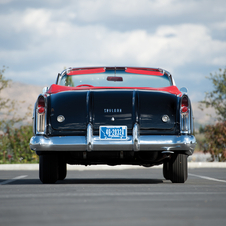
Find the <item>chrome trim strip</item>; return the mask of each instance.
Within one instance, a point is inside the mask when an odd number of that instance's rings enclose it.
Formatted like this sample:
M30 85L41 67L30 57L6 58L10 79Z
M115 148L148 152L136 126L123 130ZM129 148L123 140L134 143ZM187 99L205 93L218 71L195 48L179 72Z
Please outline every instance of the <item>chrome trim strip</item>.
M133 129L133 150L135 151L139 151L140 149L140 141L139 130L139 126L136 122Z
M115 141L107 140L100 140L98 136L91 137L91 124L87 133L89 137L81 136L59 136L53 137L37 136L33 136L30 141L30 148L35 151L102 151L100 150L109 151L133 151L137 144L138 143L134 144L134 140L133 136L128 136L128 139L120 141L120 140ZM140 148L135 151L168 151L166 150L175 151L188 151L192 154L194 150L196 144L196 140L194 136L190 135L179 135L181 136L173 135L142 135L139 139L140 144Z
M93 131L91 123L89 123L87 129L87 151L91 151L93 148Z
M188 100L188 112L184 113L181 112L181 108L180 111L180 133L183 134L191 134L191 116L192 118L191 113L191 105L188 97L187 94L183 94L181 98L180 105L180 106L182 105L182 101L185 96Z
M182 134L190 134L191 132L191 126L190 126L191 124L190 119L191 117L190 108L186 114L181 113L180 116L180 123L181 127L180 132Z
M35 151L85 151L87 150L87 146L86 137L84 136L62 136L53 137L37 136L33 136L30 140L30 148Z
M34 115L35 121L35 127L36 131L35 133L39 135L44 135L46 134L47 126L47 99L45 95L40 94L38 98L37 99L34 110L35 116ZM40 96L43 96L44 97L45 105L45 112L41 114L39 113L38 112L38 108L37 103L38 105L38 100Z
M44 87L42 91L42 94L45 94L48 90L49 88L48 87Z
M160 152L163 154L174 154L174 152L172 151L167 150L167 151Z

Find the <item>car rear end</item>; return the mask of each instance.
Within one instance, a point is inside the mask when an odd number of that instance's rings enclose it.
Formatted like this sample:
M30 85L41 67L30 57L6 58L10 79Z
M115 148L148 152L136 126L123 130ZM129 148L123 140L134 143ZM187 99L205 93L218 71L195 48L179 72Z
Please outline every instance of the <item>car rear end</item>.
M193 135L193 120L191 104L186 93L181 93L176 87L171 75L167 72L158 69L134 68L110 68L69 69L61 73L57 80L58 84L52 85L46 93L40 95L35 106L34 117L34 135L31 139L31 149L41 156L53 156L58 162L63 158L63 170L66 163L87 165L100 164L116 165L123 164L150 166L164 164L164 174L169 174L169 179L174 182L183 182L187 179L186 166L187 156L193 153L196 141ZM176 176L173 170L175 164L179 165L181 155L185 162L180 171L183 171L184 176ZM139 81L141 72L144 77ZM45 182L49 180L40 179ZM150 80L151 75L154 79ZM162 79L159 83L158 79Z

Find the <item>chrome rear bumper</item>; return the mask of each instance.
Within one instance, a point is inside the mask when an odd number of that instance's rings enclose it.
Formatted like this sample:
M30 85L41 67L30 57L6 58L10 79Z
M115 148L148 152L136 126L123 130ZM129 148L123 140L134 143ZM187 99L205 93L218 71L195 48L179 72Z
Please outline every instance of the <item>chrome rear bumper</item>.
M196 144L196 140L194 136L190 135L143 135L139 136L135 129L132 136L128 136L126 140L102 140L97 136L92 136L91 128L89 128L86 136L62 136L48 137L39 135L37 136L33 136L30 141L30 148L35 151L161 151L170 152L179 151L183 151L190 155L194 152L194 149Z

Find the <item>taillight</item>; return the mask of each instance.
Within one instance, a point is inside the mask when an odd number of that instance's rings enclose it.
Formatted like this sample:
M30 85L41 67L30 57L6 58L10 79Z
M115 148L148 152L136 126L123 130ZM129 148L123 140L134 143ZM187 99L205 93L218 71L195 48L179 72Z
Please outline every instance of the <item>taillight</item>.
M190 132L190 127L191 129L190 122L190 106L189 102L188 97L187 95L183 95L181 100L180 109L180 129L182 134L189 134Z
M188 111L188 97L187 96L183 96L182 98L181 105L181 113L187 113Z
M43 96L39 96L38 101L38 113L41 114L45 113L45 100Z
M39 108L38 109L38 113L41 114L45 113L45 108L41 107Z
M46 106L45 97L42 95L41 94L38 98L36 108L36 130L37 134L43 134L45 133L46 123Z

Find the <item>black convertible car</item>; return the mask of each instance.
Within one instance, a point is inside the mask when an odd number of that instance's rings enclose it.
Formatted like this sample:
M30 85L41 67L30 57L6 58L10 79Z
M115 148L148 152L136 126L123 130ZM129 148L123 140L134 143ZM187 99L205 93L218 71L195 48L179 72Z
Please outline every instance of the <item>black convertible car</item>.
M171 74L163 69L128 67L87 67L85 68L68 68L58 75L56 83L43 89L43 93L39 95L34 108L34 135L30 141L30 148L39 155L39 172L40 180L44 183L54 183L65 178L67 173L67 164L78 164L85 165L106 164L111 166L124 164L137 165L148 167L163 164L163 176L174 183L184 183L187 179L187 157L193 154L196 142L193 132L193 119L191 103L185 88L180 91L176 86Z

